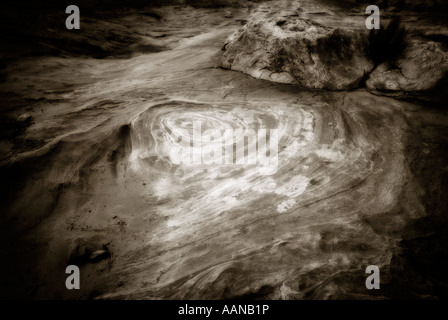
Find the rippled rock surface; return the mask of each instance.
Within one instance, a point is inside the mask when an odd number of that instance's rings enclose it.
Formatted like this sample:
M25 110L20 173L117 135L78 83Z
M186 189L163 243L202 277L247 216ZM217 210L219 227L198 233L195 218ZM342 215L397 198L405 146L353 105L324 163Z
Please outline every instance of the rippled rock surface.
M307 90L302 86L267 81L221 68L223 43L254 14L260 16L291 5L292 1L246 2L240 7L211 8L176 5L105 12L94 24L103 30L87 30L85 39L102 39L111 25L127 25L116 32L138 34L125 49L116 51L116 37L100 44L108 56L98 60L91 45L67 54L63 43L53 51L6 61L0 73L1 86L0 189L0 261L0 296L10 298L55 299L341 299L446 298L448 183L448 116L442 99L437 106L417 100L401 100L362 88L355 90ZM205 132L209 130L278 130L278 166L273 172L255 163L176 163L170 158L172 150L185 141L193 157L203 152L199 142L220 143ZM336 31L342 20L347 28L365 24L364 5L349 8L350 17L320 1L300 1L302 26L310 29L311 45L320 41L313 28L322 33L323 44L335 37L345 40L346 31ZM71 263L79 265L82 277L81 290L66 290L64 269ZM366 266L373 264L381 269L381 291L365 289ZM280 35L290 27L301 25L272 19L259 22ZM295 40L300 46L307 42L305 34L302 40L279 37L281 45ZM144 43L159 44L163 50L139 50ZM202 138L192 135L196 121L201 123ZM240 139L235 139L234 153L245 151ZM310 70L310 84L318 83L316 69ZM339 73L337 53L330 71ZM308 49L299 46L304 60L310 58ZM251 43L262 52L269 47ZM322 58L310 55L317 63Z
M394 234L406 226L406 221L422 214L422 207L415 197L418 190L407 167L404 153L407 126L402 113L380 98L375 98L364 93L349 95L340 108L306 99L299 103L282 102L234 104L199 104L177 101L155 106L140 114L133 123L131 133L133 144L128 173L146 181L147 198L158 203L154 213L164 220L164 227L153 231L148 240L155 252L131 268L138 274L144 270L158 279L147 294L159 298L231 298L249 296L275 299L324 298L363 295L363 289L349 282L363 281L354 272L364 264L376 264L386 269L393 254L386 249L394 240ZM262 128L276 127L279 131L278 172L264 176L256 165L172 165L169 160L169 132L191 130L191 122L197 119L216 128L236 128L256 123ZM135 289L131 297L143 297L145 293ZM369 130L373 123L377 129L376 133ZM379 119L378 113L389 120Z

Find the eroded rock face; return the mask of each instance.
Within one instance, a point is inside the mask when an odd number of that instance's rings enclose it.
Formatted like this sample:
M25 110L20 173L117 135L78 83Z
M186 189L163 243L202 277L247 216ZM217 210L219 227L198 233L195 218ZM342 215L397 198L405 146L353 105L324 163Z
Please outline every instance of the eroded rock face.
M371 74L366 83L368 89L376 91L409 92L418 92L430 90L434 88L448 72L448 52L440 42L436 42L419 40L412 40L405 51L403 57L399 58L393 66L387 63L380 64Z
M312 20L292 16L286 17L279 14L275 15L259 15L232 36L224 47L225 52L222 61L222 67L243 72L257 78L281 83L296 84L312 89L344 90L356 87L366 74L372 70L374 64L365 56L366 41L365 34L356 30L337 28L322 25Z
M265 4L261 5L253 12L247 24L230 37L225 45L221 65L225 68L246 73L257 79L263 79L279 83L294 84L310 89L344 90L367 86L369 90L384 94L430 93L443 87L447 79L448 63L447 34L436 23L439 16L434 13L445 6L445 1L438 4L419 1L414 5L394 1L382 5L382 28L386 28L397 11L406 9L400 16L400 23L407 35L404 41L407 45L405 50L391 46L394 41L400 41L395 33L379 35L380 39L386 35L385 43L372 42L365 27L365 5L359 5L357 1L345 1L345 6L324 6L320 3L304 1L297 5L292 1L288 7L285 3ZM372 48L389 51L385 58L378 62L372 55ZM421 14L421 10L430 12L431 19Z

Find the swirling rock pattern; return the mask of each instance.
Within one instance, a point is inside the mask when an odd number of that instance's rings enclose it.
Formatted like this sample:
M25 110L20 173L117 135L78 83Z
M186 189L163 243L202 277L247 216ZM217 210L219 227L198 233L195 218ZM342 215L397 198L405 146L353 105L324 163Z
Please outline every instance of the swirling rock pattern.
M418 242L435 232L411 227L422 218L446 215L448 117L445 111L371 94L365 90L345 92L305 91L296 86L255 79L244 74L219 68L224 40L247 18L247 10L233 9L231 21L220 10L185 7L165 7L159 10L164 20L143 29L139 13L131 12L125 19L139 31L152 29L171 50L101 60L69 57L34 57L9 64L5 70L15 78L0 87L9 106L17 106L12 115L29 125L17 139L2 141L1 172L2 213L0 217L1 273L9 276L0 283L0 296L25 298L184 299L258 298L263 299L300 299L389 298L393 290L400 299L410 291L396 284L412 279L420 288L415 295L427 297L439 289L437 279L406 262L403 239L412 242L413 254L436 272L439 265L434 257L446 251L437 238L422 250ZM194 121L200 121L203 131L213 128L222 131L229 129L278 130L278 169L268 174L258 164L188 165L171 162L170 152L177 142L170 134L180 135L197 143L190 135ZM365 267L372 264L380 266L382 291L373 293L365 288ZM79 264L82 276L81 289L69 291L65 288L65 267L73 263ZM307 18L328 19L319 1L302 1ZM270 1L275 5L289 1Z
M406 125L402 113L387 106L381 106L376 98L361 93L349 96L343 108L335 108L326 104L308 102L303 104L283 103L252 105L202 104L180 101L173 101L150 108L135 119L131 131L133 146L130 170L147 181L152 181L147 187L157 205L153 214L163 218L163 226L153 231L146 241L153 248L146 261L126 267L128 272L137 274L146 273L152 284L133 291L130 297L173 298L224 298L248 296L281 299L302 298L310 295L315 298L327 298L353 289L346 281L365 264L387 265L391 252L387 249L396 241L392 234L403 228L408 218L420 216L422 207L414 197L411 177L403 154ZM220 129L254 124L279 128L279 169L274 175L263 176L254 165L236 166L187 166L171 164L164 146L169 140L163 130L184 130L186 124L198 119ZM363 293L362 286L353 285L356 289L349 294ZM379 111L388 120L384 121L377 116ZM374 132L369 129L373 123L378 129ZM333 287L341 280L345 285Z

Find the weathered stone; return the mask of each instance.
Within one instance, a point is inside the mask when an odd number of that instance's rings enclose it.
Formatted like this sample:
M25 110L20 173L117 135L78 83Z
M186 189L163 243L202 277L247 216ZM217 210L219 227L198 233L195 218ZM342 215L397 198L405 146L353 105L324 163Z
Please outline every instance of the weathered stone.
M369 90L380 91L415 92L427 91L435 87L440 80L448 73L448 53L441 43L431 41L411 40L401 59L400 57L392 67L386 63L379 65L371 74L366 83Z
M222 61L222 67L243 72L257 78L281 83L298 84L311 89L345 90L356 87L364 76L372 70L374 64L365 56L366 39L364 33L358 30L338 28L321 25L317 22L305 18L276 15L257 15L249 23L232 35L224 47L225 52Z

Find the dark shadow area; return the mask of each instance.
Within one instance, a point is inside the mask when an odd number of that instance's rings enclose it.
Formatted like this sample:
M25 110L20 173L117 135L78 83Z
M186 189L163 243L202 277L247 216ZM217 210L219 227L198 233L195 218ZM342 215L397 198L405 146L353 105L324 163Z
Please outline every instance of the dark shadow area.
M152 46L147 44L143 48L139 43L142 39L131 29L127 28L126 23L119 23L120 19L134 9L149 8L139 13L147 24L155 23L162 18L158 13L151 11L147 1L129 1L125 2L113 1L78 1L76 5L80 8L81 28L69 30L65 27L65 21L69 15L65 11L66 7L72 3L68 1L45 1L41 2L29 1L14 2L6 1L0 14L0 27L2 31L0 37L2 45L1 60L6 61L23 57L29 57L46 55L57 56L86 56L96 58L104 58L108 56L129 56L133 49L132 45L138 46L142 50L150 52L158 52L166 49L156 45ZM148 1L155 6L159 5L161 1Z
M369 58L373 61L376 66L382 63L386 62L393 66L397 58L399 58L407 46L406 39L407 32L405 28L401 26L400 18L397 16L390 21L387 25L383 25L378 29L373 29L369 32L367 54Z

